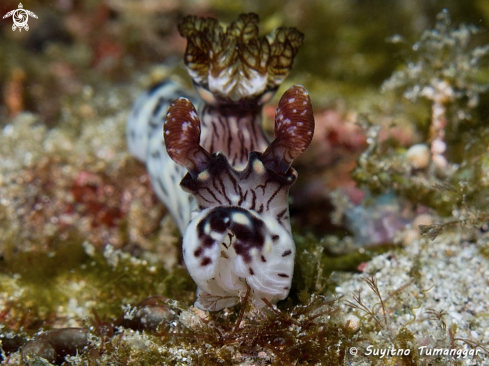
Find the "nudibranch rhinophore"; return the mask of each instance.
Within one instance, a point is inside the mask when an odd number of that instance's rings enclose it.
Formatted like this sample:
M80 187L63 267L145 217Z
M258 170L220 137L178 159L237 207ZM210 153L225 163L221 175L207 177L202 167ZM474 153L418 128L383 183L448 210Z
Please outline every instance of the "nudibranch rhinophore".
M264 299L273 302L286 298L289 292L293 273L295 247L291 233L287 200L289 188L296 180L298 174L291 166L293 160L303 152L312 140L314 125L312 106L307 91L301 86L293 86L284 93L277 108L275 120L275 138L270 144L261 126L262 105L270 99L289 72L294 58L303 41L303 35L294 28L279 28L264 37L258 37L258 16L254 14L243 14L225 29L215 19L207 18L186 17L179 26L180 34L188 39L185 62L201 101L199 114L194 106L198 100L187 95L173 82L164 82L152 88L137 100L128 120L128 146L136 157L146 163L154 189L173 215L183 236L183 254L188 270L198 286L196 306L206 310L216 310L235 305L250 287L255 306L264 307Z

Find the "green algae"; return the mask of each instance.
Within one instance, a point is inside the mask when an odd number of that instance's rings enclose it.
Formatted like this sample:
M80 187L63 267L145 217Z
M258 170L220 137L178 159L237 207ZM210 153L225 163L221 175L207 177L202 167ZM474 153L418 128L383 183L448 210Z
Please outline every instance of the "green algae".
M71 296L63 284L72 277L70 273L75 269L86 256L81 249L62 246L58 250L48 253L30 252L8 253L4 254L4 264L0 270L0 291L12 294L13 298L9 299L8 310L13 313L7 327L13 329L25 328L23 329L34 331L49 318L55 314L60 304L66 303Z
M323 294L334 293L334 288L337 284L330 280L331 274L338 271L347 272L360 272L358 266L369 261L372 257L387 252L395 247L391 244L387 244L372 246L367 249L363 248L356 248L344 251L340 253L335 253L328 249L327 239L323 242L319 240L311 234L304 236L295 233L294 240L296 245L297 255L291 292L290 296L294 298L300 298L302 292L309 294ZM341 243L335 243L337 247Z
M401 359L401 364L407 366L414 366L418 364L419 360L415 347L416 344L414 335L406 328L401 328L399 332L396 336L395 342L397 349L410 350L409 355L404 355Z
M126 253L106 249L105 253L98 252L88 243L73 242L49 253L23 252L5 255L5 264L0 271L2 279L1 291L17 295L11 300L17 321L11 320L8 328L17 329L22 328L33 331L58 311L60 306L67 307L70 299L76 296L78 300L92 305L97 312L113 319L121 316L121 305L134 304L153 294L160 294L170 296L186 303L190 302L194 295L195 285L186 271L178 268L170 275L162 266L154 266L143 260L139 260ZM21 315L27 312L29 316L27 320ZM48 329L52 326L47 322L44 327ZM23 289L19 294L14 288ZM90 309L85 309L84 314L89 313Z

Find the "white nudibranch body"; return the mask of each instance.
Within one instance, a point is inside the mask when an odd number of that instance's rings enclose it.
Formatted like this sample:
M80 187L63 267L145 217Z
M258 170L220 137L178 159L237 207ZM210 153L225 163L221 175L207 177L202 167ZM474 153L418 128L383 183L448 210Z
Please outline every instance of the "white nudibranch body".
M288 205L289 187L296 181L297 173L291 166L292 161L310 144L314 127L312 108L306 90L300 86L292 86L284 95L279 103L276 115L287 115L288 124L280 124L277 117L274 140L262 153L250 151L245 169L238 170L231 166L226 155L220 152L211 155L200 144L200 121L190 120L194 109L188 99L180 98L171 104L169 111L175 118L165 122L165 140L168 153L175 162L185 166L189 172L181 181L180 186L197 200L197 206L183 235L183 256L188 269L198 288L197 307L208 310L216 310L235 305L246 292L249 285L256 306L263 307L266 300L273 303L286 298L290 289L294 265L295 247L291 233ZM306 109L307 113L301 115L290 111L297 108ZM302 100L307 100L306 106L302 104Z
M185 232L183 245L184 249L184 259L194 280L201 292L196 304L200 308L214 310L235 305L239 299L237 295L246 293L247 289L246 284L252 288L256 306L264 307L263 297L273 303L286 297L290 289L290 281L292 277L294 264L295 248L291 234L277 223L272 217L265 221L251 210L240 211L240 208L227 206L203 210L191 221ZM202 223L214 221L207 235L201 231ZM239 215L250 218L247 223L240 223L234 220ZM206 293L210 296L201 296Z
M294 159L304 151L311 141L314 129L314 118L308 92L301 86L293 86L284 93L278 105L275 124L275 138L270 144L261 127L262 104L267 101L288 73L297 49L302 43L302 35L293 28L281 28L264 38L258 38L257 15L242 15L225 30L215 20L186 17L179 27L180 33L188 39L185 62L204 104L198 114L190 99L180 98L170 103L164 89L178 91L172 84L165 84L146 94L146 103L139 98L128 121L128 145L135 156L146 162L155 191L172 213L183 235L183 256L190 274L198 286L196 306L205 310L217 310L234 305L249 291L256 307L262 307L268 302L274 303L287 297L290 289L294 266L295 246L291 233L288 205L288 192L298 175L291 165ZM168 107L165 120L160 109ZM208 38L208 42L200 42L201 37ZM246 37L239 34L246 31Z

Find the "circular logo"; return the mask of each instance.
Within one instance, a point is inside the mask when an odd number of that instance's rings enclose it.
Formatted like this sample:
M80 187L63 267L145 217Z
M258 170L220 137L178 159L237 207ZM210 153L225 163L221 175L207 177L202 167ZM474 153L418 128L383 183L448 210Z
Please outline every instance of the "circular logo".
M9 12L3 16L3 19L12 16L14 25L13 23L12 30L15 31L18 27L19 31L21 31L23 27L27 32L29 29L29 27L27 23L30 15L31 16L38 19L37 15L30 11L25 9L23 9L23 5L19 2L18 8Z
M349 353L354 356L357 355L358 351L359 350L355 347L350 347L349 349Z
M13 16L14 27L22 28L26 28L27 31L28 29L28 23L27 25L28 19L28 14L26 10L22 9L18 9L14 11Z

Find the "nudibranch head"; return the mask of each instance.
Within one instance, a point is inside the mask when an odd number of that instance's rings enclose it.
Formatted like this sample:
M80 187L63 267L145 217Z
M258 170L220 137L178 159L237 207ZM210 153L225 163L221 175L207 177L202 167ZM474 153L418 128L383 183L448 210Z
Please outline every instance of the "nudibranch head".
M258 26L259 18L255 13L241 15L224 30L217 20L210 18L197 18L193 16L188 16L183 19L178 28L181 35L187 38L187 46L185 54L185 64L196 85L198 90L205 101L209 103L213 98L224 99L235 101L258 97L269 91L275 91L289 73L294 58L298 49L303 44L303 34L294 28L277 28L265 37L258 37Z
M292 86L280 100L275 119L275 139L263 153L250 152L247 166L241 171L232 167L223 153L209 154L198 142L200 122L191 103L181 98L174 102L168 111L164 135L169 155L177 163L185 166L190 171L181 182L181 187L195 197L198 205L184 234L183 245L184 259L190 273L198 286L198 297L196 304L200 309L217 310L236 304L249 286L252 290L255 304L260 307L265 305L264 299L274 302L285 298L289 293L293 272L295 247L291 233L288 208L288 190L297 178L297 173L291 166L292 162L310 143L314 129L314 119L311 105L307 91L301 86Z

